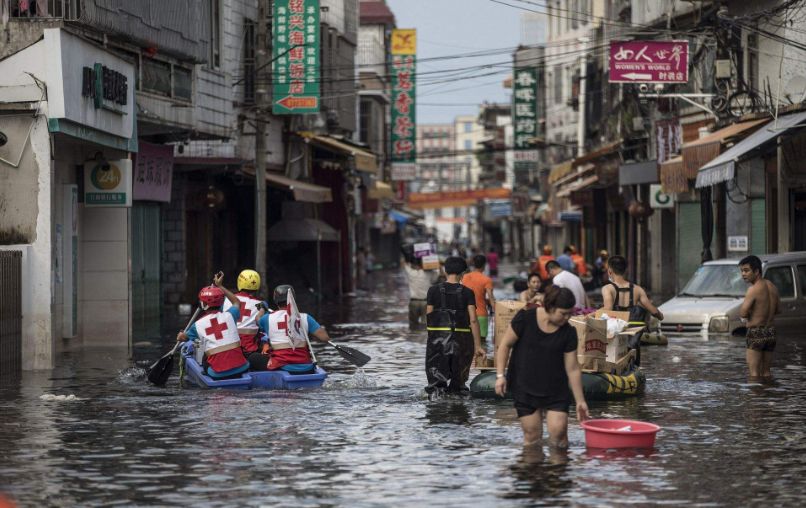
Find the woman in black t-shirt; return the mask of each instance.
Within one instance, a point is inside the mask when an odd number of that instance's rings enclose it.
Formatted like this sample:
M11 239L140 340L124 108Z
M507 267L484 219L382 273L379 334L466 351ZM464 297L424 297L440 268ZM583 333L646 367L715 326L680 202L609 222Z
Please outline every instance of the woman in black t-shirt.
M569 289L553 287L546 292L543 309L523 309L513 319L503 338L496 354L497 378L495 389L498 395L504 396L509 385L524 435L524 445L539 444L542 437L542 423L545 415L551 446L567 447L568 412L572 394L576 404L577 417L580 422L588 418L588 410L582 389L581 372L577 358L577 332L568 322L575 304L575 297ZM508 375L502 373L509 362Z

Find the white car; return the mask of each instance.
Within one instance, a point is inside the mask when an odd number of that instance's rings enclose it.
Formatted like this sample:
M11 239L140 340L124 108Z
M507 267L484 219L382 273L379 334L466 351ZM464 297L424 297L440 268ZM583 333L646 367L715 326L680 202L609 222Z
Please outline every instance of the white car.
M746 329L739 316L739 311L749 285L741 278L737 259L722 259L707 262L698 268L679 295L664 303L659 308L665 316L660 328L664 334L676 333L711 335L744 334ZM794 252L785 254L761 255L763 275L777 286L781 298L780 313L775 320L776 327L806 326L806 252Z

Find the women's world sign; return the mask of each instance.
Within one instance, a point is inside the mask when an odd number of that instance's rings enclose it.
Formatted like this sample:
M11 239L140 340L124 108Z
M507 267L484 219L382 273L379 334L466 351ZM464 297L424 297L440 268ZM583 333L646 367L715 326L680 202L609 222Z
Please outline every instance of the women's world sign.
M632 41L611 41L609 59L609 83L688 83L688 41L684 40L662 41L648 41L636 40Z

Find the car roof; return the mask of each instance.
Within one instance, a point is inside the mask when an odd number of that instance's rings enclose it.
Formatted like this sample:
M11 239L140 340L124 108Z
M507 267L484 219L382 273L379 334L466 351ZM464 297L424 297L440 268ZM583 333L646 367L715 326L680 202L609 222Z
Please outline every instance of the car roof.
M797 251L780 254L763 254L758 256L764 264L784 262L802 262L806 263L806 251ZM724 258L707 262L703 265L735 265L739 262L740 258Z

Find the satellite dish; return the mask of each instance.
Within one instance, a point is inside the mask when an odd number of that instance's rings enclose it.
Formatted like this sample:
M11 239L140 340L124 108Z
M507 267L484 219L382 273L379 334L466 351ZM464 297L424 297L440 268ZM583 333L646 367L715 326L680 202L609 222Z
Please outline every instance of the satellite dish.
M789 80L786 84L782 93L782 100L786 101L792 104L797 104L806 100L806 76L798 75Z

